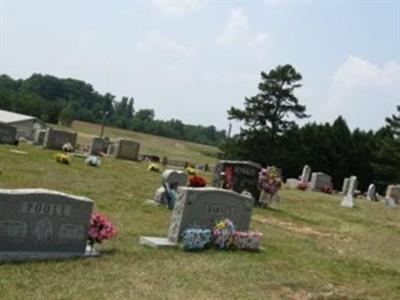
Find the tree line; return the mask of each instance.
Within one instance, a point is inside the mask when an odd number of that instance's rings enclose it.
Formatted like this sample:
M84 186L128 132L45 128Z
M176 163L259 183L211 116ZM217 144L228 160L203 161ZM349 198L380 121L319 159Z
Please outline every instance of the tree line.
M321 171L332 176L334 187L340 190L344 178L354 174L358 177L359 188L365 191L370 183L375 183L382 194L387 184L400 183L400 104L397 108L397 113L386 119L386 124L380 129L376 131L350 130L344 118L340 116L331 124L323 124L309 123L303 126L297 125L296 120L310 117L306 113L306 107L300 104L294 93L296 89L300 88L302 76L291 65L277 66L268 73L262 72L259 87L259 92L254 96L245 98L244 109L233 107L228 111L229 118L242 121L243 126L240 132L225 143L222 148L225 158L253 160L264 165L274 165L282 168L285 177L292 177L297 178L301 173L303 166L308 163L314 171Z
M0 108L37 117L45 122L56 124L57 123L68 125L74 120L79 120L97 123L104 123L110 126L142 132L177 139L218 146L224 142L226 134L225 130L218 130L213 126L191 125L176 119L166 120L159 120L155 118L155 113L153 109L141 109L136 112L134 108L134 97L123 97L118 102L115 96L109 93L102 94L98 92L89 84L83 81L72 79L62 79L48 75L34 74L26 79L15 80L3 73L0 77Z

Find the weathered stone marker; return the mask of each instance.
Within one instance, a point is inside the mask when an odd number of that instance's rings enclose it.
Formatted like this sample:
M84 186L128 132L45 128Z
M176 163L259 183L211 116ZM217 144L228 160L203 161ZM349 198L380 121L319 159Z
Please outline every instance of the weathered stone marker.
M303 168L303 169L300 181L306 183L308 183L310 181L311 171L311 167L307 165L306 164Z
M65 144L70 143L74 149L76 144L77 138L77 133L70 132L51 128L49 128L46 132L44 140L44 148L52 149L57 150L62 150L62 148Z
M386 205L390 208L394 208L400 205L400 185L389 185L387 188L387 189L385 197L385 201Z
M44 143L45 138L47 131L47 129L41 129L43 130L39 130L35 131L34 138L34 144L37 145L43 145Z
M252 194L253 198L258 200L260 195L260 190L258 186L258 175L261 170L261 165L253 162L247 161L219 161L215 167L213 177L212 186L219 188L222 188L235 191L241 193L246 190Z
M206 187L207 188L195 188L183 187L178 189L178 197L173 210L167 238L149 237L144 236L140 238L140 243L154 247L175 246L184 230L190 227L195 228L211 228L215 225L215 221L227 218L233 221L237 230L246 231L249 229L254 199L251 197L239 194L233 191L222 189Z
M376 189L374 184L370 184L368 188L366 196L367 200L372 201L376 201Z
M342 187L342 194L345 195L347 194L349 186L350 180L350 178L344 178L343 184Z
M310 188L311 190L315 190L320 191L324 188L328 187L332 188L333 184L332 186L331 176L321 172L314 172L311 177Z
M108 154L114 156L114 157L119 159L134 160L138 160L139 153L140 147L140 143L138 143L132 140L128 139L117 139L114 143L109 145L108 152Z
M357 187L357 177L355 176L351 176L350 179L349 187L347 193L344 197L341 203L342 208L343 207L352 208L355 206L354 199L354 194L355 190Z
M14 145L16 140L17 130L15 127L0 122L0 144L7 144Z
M155 199L154 197L154 202L169 206L172 209L174 203L171 203L171 201L176 202L171 199L171 192L174 192L174 196L179 186L180 187L187 186L188 176L184 171L178 170L169 169L164 171L161 177L162 186L156 190Z
M78 197L43 189L22 189L16 190L0 189L0 261L7 261L66 258L84 256L86 249L88 234L88 229L92 212L93 202L87 198Z
M92 155L98 155L103 152L107 152L107 144L106 140L100 137L94 137L90 146L89 154Z

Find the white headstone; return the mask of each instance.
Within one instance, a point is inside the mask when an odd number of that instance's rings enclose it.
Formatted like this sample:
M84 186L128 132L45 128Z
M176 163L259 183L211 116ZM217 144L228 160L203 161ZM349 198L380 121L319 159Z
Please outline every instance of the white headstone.
M323 188L328 187L332 188L331 176L321 172L315 172L313 173L312 173L310 185L310 189L313 190L321 191Z
M307 184L310 180L311 172L311 167L307 165L306 164L303 168L303 169L300 181L302 182L306 182Z
M366 196L367 200L371 201L375 201L376 199L376 189L374 184L370 184L367 191L367 195Z
M344 178L343 184L342 187L342 194L345 195L347 194L349 186L350 180L350 178Z
M394 208L398 206L396 205L400 205L400 185L389 185L386 192L385 199L386 205L391 208Z
M347 193L344 197L342 202L341 205L343 207L353 208L355 206L354 199L354 193L357 186L357 177L355 176L351 176L350 178L349 187Z

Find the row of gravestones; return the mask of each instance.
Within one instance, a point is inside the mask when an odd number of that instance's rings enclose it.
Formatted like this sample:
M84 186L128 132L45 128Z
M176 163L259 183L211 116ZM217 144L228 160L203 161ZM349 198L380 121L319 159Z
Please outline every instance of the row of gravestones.
M129 139L118 139L114 142L110 143L105 139L98 137L94 137L91 143L89 153L91 155L96 155L107 152L107 154L119 159L136 160L138 159L140 147L141 144ZM39 130L35 133L34 140L34 144L43 146L44 148L57 150L61 150L65 144L71 144L74 149L77 141L77 133L50 128L45 130Z
M320 190L326 186L332 186L331 178L329 175L319 172L311 173L311 166L305 165L303 169L302 174L300 178L300 182L310 183L308 187L312 190ZM354 199L355 190L356 190L358 182L356 176L352 176L344 179L341 192L345 196L341 204L344 207L349 207L351 208L355 206ZM386 205L389 207L395 207L400 204L400 185L389 185L386 192L385 199ZM376 188L374 184L370 184L367 191L366 196L367 200L372 201L377 201ZM311 177L311 183L310 180L310 175Z
M74 196L52 191L40 189L24 189L14 190L0 189L0 262L48 259L58 259L94 255L88 250L87 244L88 232L94 202L87 198ZM186 228L211 228L217 220L228 218L234 222L238 230L245 231L249 229L253 204L253 200L250 196L241 195L233 191L216 188L195 188L181 187L179 191L179 195L173 210L167 238L163 239L147 237L141 237L140 242L151 246L174 245L179 241L183 232Z

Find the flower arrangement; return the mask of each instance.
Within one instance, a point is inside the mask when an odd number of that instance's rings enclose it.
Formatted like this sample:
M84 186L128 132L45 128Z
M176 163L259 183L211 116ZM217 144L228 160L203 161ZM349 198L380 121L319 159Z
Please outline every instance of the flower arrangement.
M70 160L71 160L69 156L69 155L61 153L60 153L56 155L56 161L60 163L66 164L70 164Z
M105 240L110 239L116 236L117 232L117 230L115 227L107 217L100 213L93 213L91 217L90 224L89 232L88 233L88 239L89 245L93 247L96 242L100 243Z
M232 236L232 242L235 249L242 250L257 250L260 248L261 242L263 235L261 232L247 232L235 231Z
M147 169L149 171L159 172L160 171L160 167L159 165L155 163L151 163L151 165L150 163Z
M101 161L100 157L96 156L90 156L84 160L87 165L97 167L101 165Z
M235 227L232 221L228 219L224 219L226 220L217 221L215 226L214 227L212 233L213 231L214 244L220 249L228 249L232 247L233 243L233 239L232 239L234 231L235 231Z
M276 172L276 168L272 167L268 167L267 169L262 169L259 174L259 178L258 181L261 189L271 196L273 196L278 192L281 187L282 183L277 171Z
M197 173L196 169L190 166L186 168L186 173L187 171L188 175L197 175Z
M202 177L197 175L194 175L189 177L189 187L205 187L207 184L206 180Z
M302 191L305 191L308 187L308 183L306 182L301 181L297 186L297 190L298 189Z
M201 229L191 228L185 230L183 236L183 248L186 250L193 251L198 250L202 250L204 249L211 244L212 238L212 233L210 229Z

